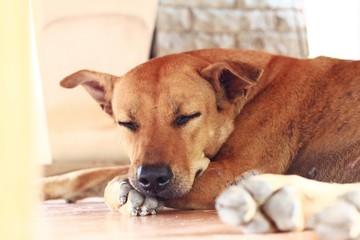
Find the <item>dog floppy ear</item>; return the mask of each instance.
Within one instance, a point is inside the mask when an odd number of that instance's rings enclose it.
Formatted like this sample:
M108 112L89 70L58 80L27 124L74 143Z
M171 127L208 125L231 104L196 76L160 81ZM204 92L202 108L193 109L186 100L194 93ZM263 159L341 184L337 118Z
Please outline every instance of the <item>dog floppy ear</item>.
M262 74L263 70L250 64L238 61L228 61L224 62L217 62L210 65L200 71L200 75L209 81L213 86L218 96L218 101L219 103L225 96L229 102L234 102L239 97L246 96L248 89L255 85Z
M112 117L112 109L111 100L113 88L113 84L116 77L108 74L93 71L85 70L80 71L76 72L63 79L60 83L61 86L67 88L73 88L81 84L88 92L99 104L104 111Z

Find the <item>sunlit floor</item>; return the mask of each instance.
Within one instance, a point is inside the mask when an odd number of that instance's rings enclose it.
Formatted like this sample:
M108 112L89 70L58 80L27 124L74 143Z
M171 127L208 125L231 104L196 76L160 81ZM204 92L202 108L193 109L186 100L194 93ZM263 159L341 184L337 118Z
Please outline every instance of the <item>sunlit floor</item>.
M84 239L89 240L94 239L98 240L143 239L232 239L257 240L310 240L319 239L314 232L287 233L264 235L241 235L239 231L236 227L226 226L220 222L215 211L181 211L169 209L155 216L139 217L126 217L109 211L103 202L101 198L97 199L89 199L81 201L75 204L67 204L62 201L48 201L40 205L41 227L40 234L49 239L74 239L79 240Z

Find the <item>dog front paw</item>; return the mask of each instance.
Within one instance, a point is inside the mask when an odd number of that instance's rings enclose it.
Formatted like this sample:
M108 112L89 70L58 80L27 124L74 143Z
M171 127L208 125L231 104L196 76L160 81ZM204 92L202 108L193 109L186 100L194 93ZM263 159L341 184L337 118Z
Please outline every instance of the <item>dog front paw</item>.
M106 187L104 196L106 205L114 211L120 212L122 215L139 216L153 215L162 210L165 204L160 200L154 197L145 196L132 187L128 180L129 179L120 179L116 178L108 183L107 187Z
M239 182L236 186L232 186L225 190L217 199L216 206L220 219L224 222L228 224L239 226L244 233L267 233L279 231L283 232L290 231L301 231L305 229L311 229L316 231L319 235L321 239L332 240L345 240L360 239L360 190L345 192L341 185L334 186L328 183L319 182L310 180L297 176L264 174L264 175L255 176ZM339 192L343 194L338 196Z
M297 189L291 186L284 186L276 181L276 177L271 181L267 181L266 176L262 175L249 178L238 182L237 186L232 186L223 192L218 198L216 202L216 206L220 219L227 224L236 225L240 226L243 232L248 234L255 233L267 233L279 231L297 231L305 229L305 220L303 214L302 196Z

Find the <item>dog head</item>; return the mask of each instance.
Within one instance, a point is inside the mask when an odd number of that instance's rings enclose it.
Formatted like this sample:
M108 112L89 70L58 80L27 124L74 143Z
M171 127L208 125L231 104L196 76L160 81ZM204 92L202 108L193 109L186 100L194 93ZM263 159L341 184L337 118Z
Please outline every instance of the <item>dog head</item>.
M195 179L202 174L207 167L211 158L216 154L233 130L235 120L246 100L247 92L258 80L262 71L256 67L243 62L235 61L229 61L211 62L190 54L175 54L151 60L135 68L123 76L119 77L97 72L84 70L75 73L62 80L61 85L67 88L72 88L81 84L100 105L104 111L108 114L118 123L121 133L121 141L131 161L129 180L134 188L146 195L161 197L166 199L182 196L190 190Z

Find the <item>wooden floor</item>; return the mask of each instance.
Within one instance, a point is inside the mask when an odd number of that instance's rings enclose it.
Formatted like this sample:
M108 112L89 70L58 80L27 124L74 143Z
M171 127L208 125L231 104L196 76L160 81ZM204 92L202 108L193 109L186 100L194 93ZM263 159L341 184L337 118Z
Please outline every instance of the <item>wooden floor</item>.
M101 198L98 199L87 199L75 204L67 204L62 201L47 201L39 206L39 211L41 218L40 233L44 239L51 239L58 240L63 239L90 240L94 239L99 240L146 239L217 239L221 240L232 239L255 240L319 240L314 232L288 233L284 233L264 235L242 235L236 227L226 226L220 222L215 211L183 211L168 209L155 216L139 217L126 217L109 211L103 202Z

